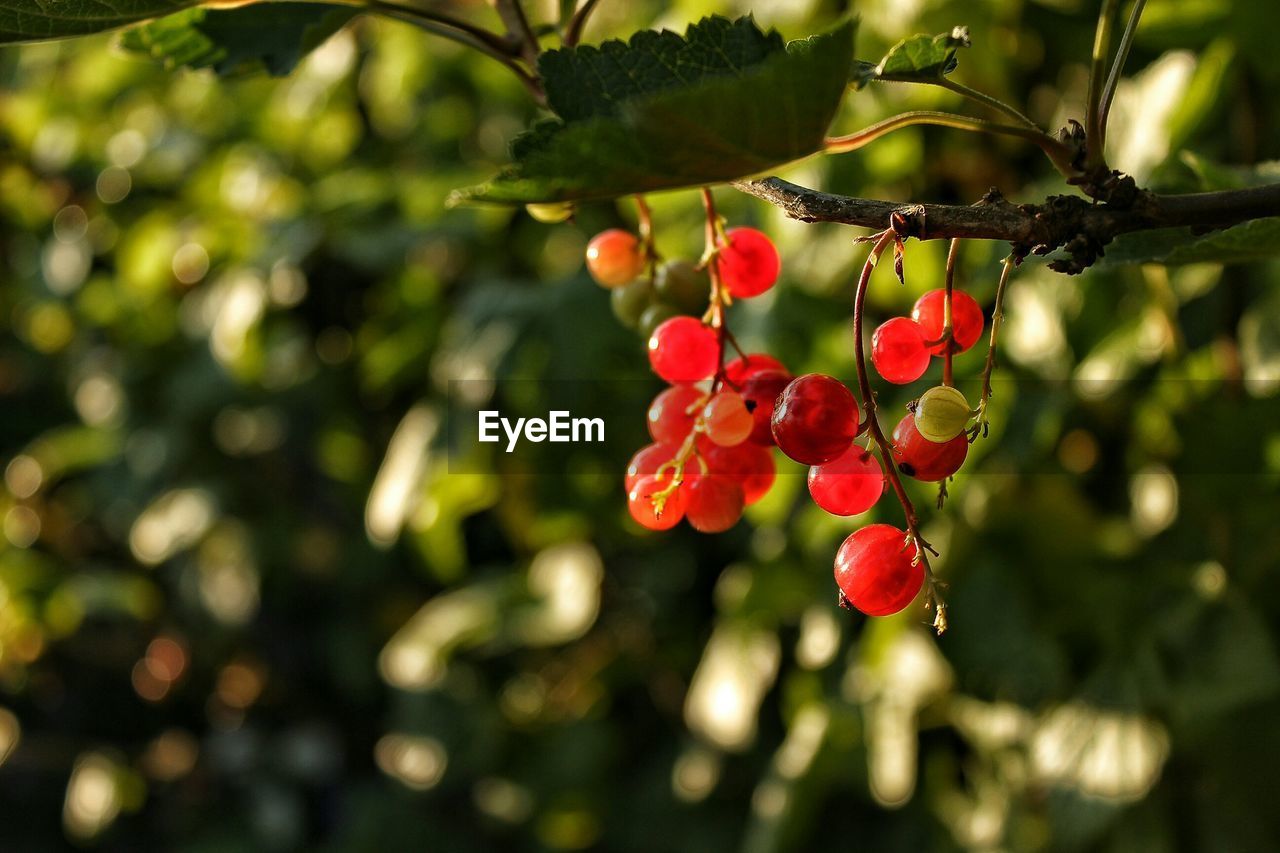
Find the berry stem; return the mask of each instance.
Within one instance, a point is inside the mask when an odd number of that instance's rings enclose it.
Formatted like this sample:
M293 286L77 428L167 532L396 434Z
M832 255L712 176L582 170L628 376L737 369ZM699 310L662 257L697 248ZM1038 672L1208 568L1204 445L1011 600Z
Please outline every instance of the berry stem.
M713 393L724 378L726 347L730 334L725 321L724 310L730 299L722 283L719 271L718 256L721 247L723 228L716 210L713 194L708 187L702 187L701 194L706 214L705 241L703 260L710 282L710 303L703 321L718 331L719 349L719 364L712 386Z
M943 382L944 386L953 386L953 363L954 347L952 343L953 333L953 291L954 275L957 262L960 240L956 238L950 241L945 269L944 284L944 324L941 337L945 343L944 350Z
M939 635L947 629L946 604L940 590L941 585L934 575L928 557L928 552L937 553L920 534L918 516L899 476L890 445L879 424L876 412L877 406L867 371L863 335L866 293L871 275L881 255L898 236L891 227L873 237L875 242L862 269L855 296L854 316L855 360L862 403L866 416L866 429L876 446L890 483L903 509L907 530L904 548L914 544L916 548L916 558L924 567L927 589L925 605L934 609L933 627Z
M986 415L986 409L992 393L991 378L996 365L996 359L998 336L1004 315L1003 304L1006 287L1011 271L1017 262L1014 256L1010 255L1003 260L992 313L989 347L983 371L982 391L976 414L976 422L970 435L971 441L977 438L979 433L985 438L988 433L988 423Z
M657 251L651 210L643 195L638 194L633 197L637 206L638 226L638 235L640 239L641 249L644 255L650 283L652 284L656 278L657 266L661 260L661 256Z
M721 282L716 258L723 238L723 228L716 210L714 198L709 188L703 187L701 191L706 215L706 243L703 260L710 282L710 297L708 309L702 321L717 331L718 351L717 368L708 391L697 404L698 414L690 431L673 458L658 469L658 475L669 467L673 472L672 481L668 486L651 496L656 514L660 515L666 502L684 481L684 472L690 458L695 457L706 473L706 464L697 449L696 435L706 432L705 417L705 405L727 381L725 375L727 347L731 345L742 353L727 324L724 309L730 299ZM652 246L652 222L648 205L638 194L636 198L640 217L639 228L642 244Z

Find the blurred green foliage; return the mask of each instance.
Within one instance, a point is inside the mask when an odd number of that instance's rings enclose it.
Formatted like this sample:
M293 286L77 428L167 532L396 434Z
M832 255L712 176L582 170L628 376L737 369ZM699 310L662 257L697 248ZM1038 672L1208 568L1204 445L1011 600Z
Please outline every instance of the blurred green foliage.
M839 541L862 521L831 518L810 503L795 465L731 533L643 535L627 518L619 480L657 382L646 374L642 347L579 268L585 237L633 216L625 206L585 206L571 225L542 225L518 210L443 207L448 192L494 173L535 111L506 69L400 24L361 19L282 79L167 72L113 49L110 38L0 50L0 317L0 841L6 850L346 850L1271 850L1278 832L1269 773L1280 754L1280 594L1273 580L1280 556L1280 265L1112 267L1067 280L1028 262L1012 281L989 440L976 445L944 511L926 513L952 606L952 630L935 640L916 611L873 622L836 609L829 565ZM1112 160L1144 181L1188 184L1280 157L1269 2L1151 2L1114 115ZM859 57L877 57L908 33L971 29L958 79L1018 104L1050 128L1081 112L1092 3L860 3ZM777 236L785 279L772 294L731 309L737 336L803 370L851 378L850 277L861 256L844 228L795 224L759 202L718 192L726 216ZM850 156L806 161L788 175L806 184L878 198L971 202L993 185L1019 201L1061 188L1037 151L1016 143L911 127ZM610 442L576 447L448 448L451 392L477 395L510 414L536 414L576 392L609 412ZM603 2L588 39L749 10L700 1L664 5ZM882 270L870 293L875 324L941 281L943 246L911 244L904 289ZM837 121L842 132L904 109L955 108L954 95L929 87L870 86ZM653 197L660 249L695 258L702 240L698 199L687 193ZM759 3L750 11L794 38L827 26L847 11L837 3ZM961 285L989 305L1001 247L973 244L962 255ZM981 346L956 362L966 392L982 366ZM881 390L886 419L920 389ZM899 523L899 508L885 500L867 518Z

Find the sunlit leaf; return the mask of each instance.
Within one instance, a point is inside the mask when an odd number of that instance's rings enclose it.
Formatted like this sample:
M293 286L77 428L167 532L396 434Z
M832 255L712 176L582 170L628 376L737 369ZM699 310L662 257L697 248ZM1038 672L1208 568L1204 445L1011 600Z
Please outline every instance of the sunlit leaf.
M117 0L111 3L87 3L74 0L0 0L0 43L42 40L95 33L154 18L165 16L198 5L194 0Z
M166 67L185 66L196 68L212 67L222 74L259 61L273 75L288 74L303 57L348 22L355 14L354 10L316 3L272 3L231 10L190 9L127 31L121 38L121 45L128 50L146 55L163 63Z
M732 23L712 17L692 26L683 39L673 34L648 34L608 47L553 52L546 66L549 102L561 112L561 118L540 123L513 143L514 165L488 184L455 194L455 200L537 202L601 198L723 182L763 172L818 151L840 101L851 56L853 24L848 21L830 32L784 46L777 35L761 33L749 18Z
M958 63L956 55L959 48L971 46L971 40L967 27L957 26L949 32L934 36L919 34L906 38L893 47L878 64L861 61L855 62L851 76L851 83L857 88L861 88L869 82L876 80L894 82L927 82L940 80L955 69Z

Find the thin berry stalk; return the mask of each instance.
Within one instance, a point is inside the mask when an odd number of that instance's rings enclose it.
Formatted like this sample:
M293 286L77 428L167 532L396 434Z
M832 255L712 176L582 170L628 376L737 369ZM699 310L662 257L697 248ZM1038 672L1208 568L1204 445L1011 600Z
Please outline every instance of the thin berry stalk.
M937 553L920 534L918 516L899 476L892 454L892 449L878 422L877 406L866 366L863 332L866 293L871 275L881 255L896 238L895 232L890 228L873 238L875 242L862 269L856 291L854 311L855 360L863 406L866 415L867 431L876 446L891 485L903 509L908 533L908 544L916 545L916 558L924 567L927 586L926 607L933 607L935 614L933 626L939 635L947 629L946 604L940 590L940 584L933 573L928 557L928 552Z

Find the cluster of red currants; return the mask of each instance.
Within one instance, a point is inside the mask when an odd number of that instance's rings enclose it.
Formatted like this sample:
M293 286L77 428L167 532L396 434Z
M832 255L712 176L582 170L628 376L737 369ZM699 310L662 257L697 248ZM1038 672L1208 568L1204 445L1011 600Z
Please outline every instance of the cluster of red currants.
M769 417L775 401L791 378L779 361L765 354L750 354L726 364L719 387L708 388L678 380L657 395L648 409L648 429L653 442L636 453L628 465L625 484L631 516L643 526L656 530L669 529L685 519L700 532L713 533L727 530L739 520L745 507L765 497L776 477ZM660 326L651 341L659 340L664 357L650 360L665 367L672 351L664 349L681 329L666 324L694 318L675 318ZM671 374L660 372L669 382Z
M806 480L813 500L826 511L839 516L857 515L870 509L887 489L887 480L878 458L854 441L867 425L859 419L859 407L851 391L837 379L823 374L808 374L790 382L777 402L773 415L773 431L780 448L792 459L811 466ZM842 543L835 560L835 578L845 601L868 615L887 615L902 610L914 599L924 582L923 568L914 560L915 550L906 548L906 533L886 524L874 524L856 531Z
M781 363L766 354L745 355L725 364L726 336L720 315L693 316L717 298L707 267L713 264L719 288L730 298L749 298L769 290L779 277L780 261L776 248L764 233L747 227L726 231L721 245L702 266L679 259L660 265L634 234L618 229L603 232L590 241L586 255L588 271L599 284L612 290L612 306L620 320L647 335L650 366L670 386L657 395L648 411L648 428L654 442L638 451L629 464L626 479L630 514L647 529L667 530L686 518L695 529L709 533L725 531L738 521L745 507L764 497L776 477L769 420L775 398L791 378Z
M952 294L952 319L950 338L944 341L946 290L936 289L923 294L915 303L910 317L894 317L881 324L874 333L872 341L872 360L878 373L886 380L895 384L908 384L920 378L928 368L932 357L945 355L949 346L951 354L960 354L971 348L981 336L985 318L977 301L963 291L955 290Z
M611 308L616 318L627 328L638 331L647 341L664 321L683 315L698 314L705 310L711 295L711 283L705 266L682 258L661 262L642 243L639 237L623 229L609 229L597 235L589 242L586 253L587 268L594 280L610 292ZM746 298L766 292L777 279L780 269L779 255L767 236L753 228L737 228L727 232L727 243L716 256L720 276L732 298Z
M894 317L881 324L875 331L872 341L872 361L880 376L893 384L907 384L920 378L929 367L932 357L960 354L970 349L980 339L984 325L983 312L975 299L962 291L953 290L951 300L951 322L949 333L946 322L946 292L941 288L924 293L916 302L910 317ZM930 390L896 426L892 435L893 455L899 470L915 479L928 482L943 481L957 472L967 458L968 442L963 430L970 414L962 393L949 386L939 386Z
M613 307L620 319L647 334L650 367L671 385L657 395L647 411L651 443L637 452L628 465L625 482L631 516L647 529L668 530L685 518L698 531L714 533L733 527L746 507L766 495L777 476L771 446L809 468L807 483L814 502L836 516L855 516L872 508L890 484L879 459L855 440L867 427L851 389L834 377L814 373L794 378L774 356L756 352L725 363L726 333L716 300L725 295L744 299L767 291L779 276L779 255L767 235L740 227L724 234L723 242L702 266L679 260L662 265L634 234L617 229L604 232L589 242L587 267L597 282L613 291ZM922 588L926 573L909 533L887 524L871 524L853 533L842 543L835 560L835 577L845 602L872 616L890 615L907 607ZM871 353L879 374L901 385L920 379L934 356L966 351L980 338L984 319L975 299L953 291L949 333L946 327L946 293L936 289L918 299L911 316L891 319L876 330ZM927 390L895 428L890 447L896 469L920 481L944 481L961 467L969 450L965 428L972 414L962 394L947 384ZM692 314L709 299L713 307L701 318Z

